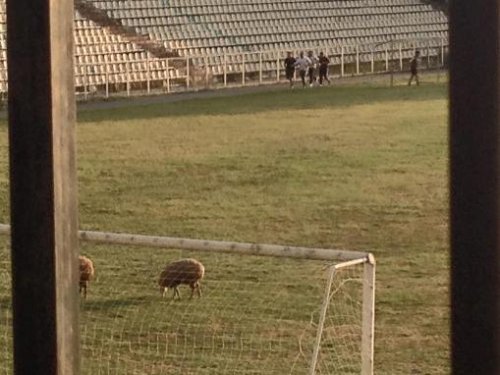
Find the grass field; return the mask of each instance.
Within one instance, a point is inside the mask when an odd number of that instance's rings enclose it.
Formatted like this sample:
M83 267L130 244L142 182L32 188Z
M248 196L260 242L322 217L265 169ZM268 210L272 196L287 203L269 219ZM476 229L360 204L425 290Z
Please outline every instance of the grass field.
M87 229L239 241L273 243L370 251L377 257L376 347L375 360L376 374L449 374L448 352L447 169L447 109L446 86L427 83L418 88L355 86L272 92L103 111L82 111L78 118L78 161L80 228ZM302 332L310 340L310 314L320 307L324 274L319 272L324 264L256 258L244 259L224 255L202 256L207 268L206 293L200 301L161 302L154 281L165 261L194 253L82 244L82 251L96 259L99 280L90 286L90 298L82 308L85 366L88 374L177 374L261 373L284 374L283 367L296 361L295 374L305 373L297 357L297 342L289 344L281 339ZM9 347L1 344L9 341L8 244L0 238L0 373L11 373L3 366L10 357ZM169 365L155 363L155 355L170 341L182 342L183 356L198 345L206 351L197 357L197 373L183 366L183 361L169 357ZM7 128L0 125L0 223L8 220ZM244 351L235 334L243 326L268 346ZM341 353L336 365L325 365L321 373L354 373L351 363L360 362ZM253 316L243 324L237 308L247 304ZM176 323L187 317L191 319L190 330ZM268 353L275 349L281 356L279 364ZM272 328L275 321L284 322L279 334ZM214 346L216 350L217 361L209 360Z

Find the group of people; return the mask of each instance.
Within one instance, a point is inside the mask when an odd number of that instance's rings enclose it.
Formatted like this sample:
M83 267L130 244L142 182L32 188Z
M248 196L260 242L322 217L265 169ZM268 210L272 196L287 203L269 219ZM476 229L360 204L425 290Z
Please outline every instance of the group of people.
M309 85L311 88L316 81L316 71L319 70L319 85L322 86L324 81L329 84L330 82L328 78L328 66L330 61L326 55L322 52L317 56L314 56L313 51L308 51L307 56L301 51L298 58L293 57L292 51L287 53L287 57L284 61L285 72L287 80L290 82L290 87L293 88L294 86L295 71L297 70L301 80L303 88L307 86L306 79L307 76Z
M322 52L317 56L314 56L313 51L309 51L306 57L302 51L298 58L293 57L292 52L288 52L284 64L287 79L290 83L290 87L293 88L294 86L295 71L298 71L303 87L307 87L306 78L307 75L309 86L312 87L316 81L316 71L318 68L319 74L319 85L322 86L324 81L330 84L330 81L328 77L328 68L330 61L326 55ZM420 83L419 81L418 68L420 56L420 51L416 50L414 56L410 62L410 70L411 74L407 85L410 86L414 78L418 86Z

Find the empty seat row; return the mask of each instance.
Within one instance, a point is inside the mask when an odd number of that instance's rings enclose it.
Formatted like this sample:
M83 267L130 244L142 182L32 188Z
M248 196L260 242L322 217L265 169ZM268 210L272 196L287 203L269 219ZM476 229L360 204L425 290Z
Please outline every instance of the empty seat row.
M127 75L139 80L152 76L161 77L155 72L166 71L167 78L183 76L182 68L161 66L163 60L155 58L153 53L145 50L146 44L136 41L146 36L182 57L190 57L195 64L205 65L214 71L220 71L222 65L226 71L238 72L242 69L249 72L262 68L277 69L280 56L288 49L296 51L308 49L312 46L330 51L335 62L340 56L339 46L343 45L344 56L348 58L361 53L363 61L373 58L383 58L385 46L392 40L402 45L405 55L411 48L398 41L408 39L415 40L426 39L429 46L439 47L447 37L447 20L445 15L427 3L419 0L286 0L277 2L269 0L229 0L222 2L218 0L86 0L110 18L111 24L122 24L129 31L123 35L116 29L111 30L101 18L98 23L75 11L75 59L78 79L93 80L97 82ZM6 43L5 0L0 0L0 60L5 60ZM2 63L0 67L0 84L6 73L6 66ZM159 64L156 69L152 65L155 61Z

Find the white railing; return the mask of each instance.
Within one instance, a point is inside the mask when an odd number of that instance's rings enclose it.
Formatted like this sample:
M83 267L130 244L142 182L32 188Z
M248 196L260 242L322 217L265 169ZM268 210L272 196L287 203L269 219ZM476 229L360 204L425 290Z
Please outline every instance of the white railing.
M100 57L88 55L86 60L97 60L86 63L75 64L75 88L79 98L86 99L94 96L107 98L115 95L128 96L135 94L169 93L177 91L190 91L215 88L278 83L284 79L283 60L289 50L296 57L300 51L312 51L317 55L320 51L330 58L329 74L334 77L340 77L404 71L416 48L421 51L422 69L440 69L445 67L448 50L448 43L446 38L423 38L421 39L394 39L375 44L369 44L326 46L316 46L308 48L284 49L197 56L192 55L165 59L153 58L116 61L116 57L112 54ZM7 93L7 78L0 78L0 92Z

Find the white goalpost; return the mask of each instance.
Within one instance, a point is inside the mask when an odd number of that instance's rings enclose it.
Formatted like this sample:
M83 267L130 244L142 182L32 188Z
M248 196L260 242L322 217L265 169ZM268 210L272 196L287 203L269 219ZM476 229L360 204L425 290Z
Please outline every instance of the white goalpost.
M373 374L375 286L375 258L369 253L341 250L187 239L129 234L80 231L81 252L95 260L97 278L89 285L89 298L81 303L82 374L308 374ZM158 276L166 263L183 257L193 257L205 264L206 274L202 281L202 297L188 298L187 288L180 286L182 300L162 299L156 284ZM5 347L8 342L2 342L7 323L0 320L0 346ZM0 304L9 297L0 284ZM9 234L9 227L0 224L0 234Z
M363 274L362 297L363 298L361 315L362 319L361 326L361 374L373 374L374 327L375 291L375 260L372 254L367 254L366 257L340 263L329 267L328 278L325 289L316 339L315 341L309 374L311 375L316 374L316 370L318 365L318 357L321 350L322 339L327 315L331 302L333 285L336 276L342 271L359 265L363 265Z

